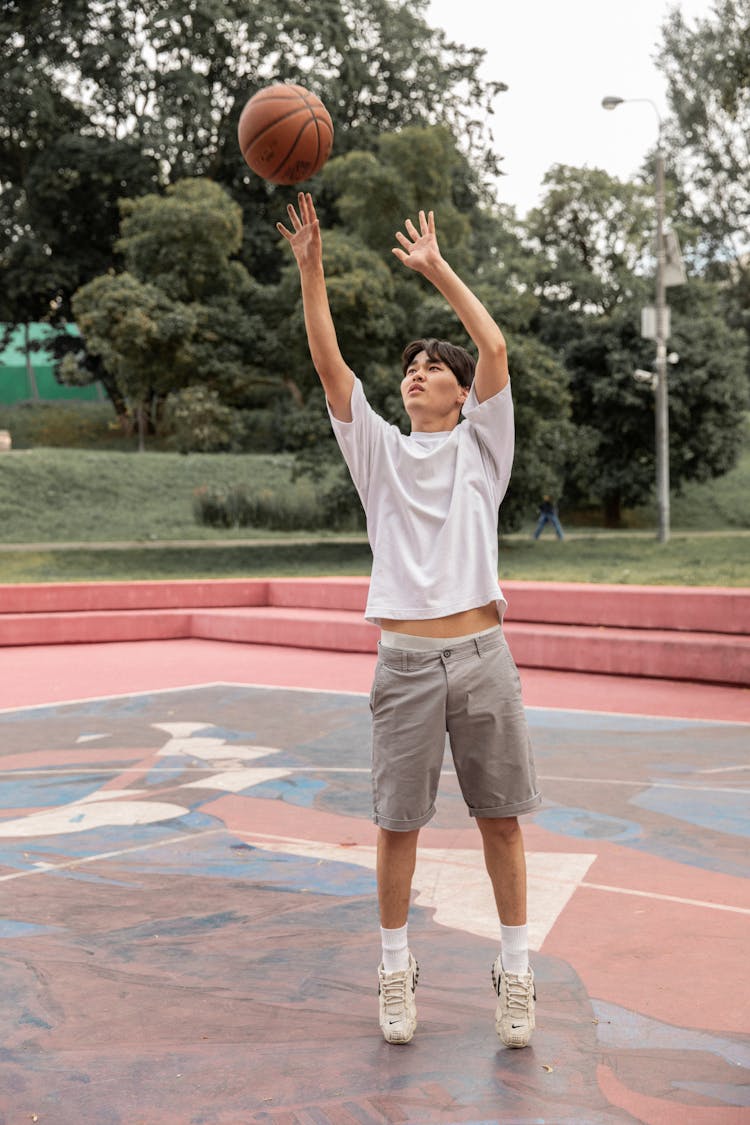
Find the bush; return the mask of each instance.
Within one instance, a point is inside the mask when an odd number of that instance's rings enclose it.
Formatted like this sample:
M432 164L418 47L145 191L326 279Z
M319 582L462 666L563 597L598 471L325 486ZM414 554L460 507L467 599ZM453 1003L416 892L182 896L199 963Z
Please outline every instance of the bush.
M195 452L225 452L237 447L241 424L237 411L223 404L215 390L202 385L193 385L168 396L165 412L165 425L177 450L184 454Z
M34 402L0 406L0 429L10 430L13 449L26 449L38 447L69 448L118 448L132 444L132 440L125 439L111 404L107 402L68 401L64 402Z
M240 485L225 489L202 487L195 491L193 508L196 521L205 525L222 528L245 527L281 531L287 531L318 528L322 522L321 510L312 487L297 486L283 491L266 489L253 493L244 486Z
M254 492L242 485L221 489L204 485L195 491L193 501L194 516L198 523L217 528L230 528L241 527L283 531L326 529L331 530L349 529L363 526L365 517L356 515L362 509L350 481L336 475L328 485L316 487L311 480L299 480L283 490L262 489Z

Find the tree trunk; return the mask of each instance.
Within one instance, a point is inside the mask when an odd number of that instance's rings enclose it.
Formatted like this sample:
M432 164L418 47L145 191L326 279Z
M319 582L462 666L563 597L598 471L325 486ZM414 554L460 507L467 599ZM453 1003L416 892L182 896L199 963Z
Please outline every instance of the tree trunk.
M39 402L39 393L29 347L29 326L26 322L24 325L24 349L28 387L32 398L34 402Z
M139 402L137 408L138 440L138 452L145 452L145 433L147 420L146 415L146 408L144 402Z
M605 525L609 528L619 528L621 525L621 507L619 493L606 498L604 507L605 509Z
M284 385L289 392L295 404L299 407L304 407L304 397L297 383L290 376L284 376L283 381Z

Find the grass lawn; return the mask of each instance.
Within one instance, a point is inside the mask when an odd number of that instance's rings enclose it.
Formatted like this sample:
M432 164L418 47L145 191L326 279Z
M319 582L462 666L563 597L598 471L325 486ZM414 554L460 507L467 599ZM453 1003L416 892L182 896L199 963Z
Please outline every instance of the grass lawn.
M0 522L4 542L101 541L233 537L252 537L253 530L218 532L195 522L192 508L194 491L204 485L226 488L240 484L259 491L311 487L307 482L291 485L291 457L280 455L239 455L223 454L129 453L66 449L32 449L0 456ZM255 534L266 535L261 528Z
M267 455L130 453L90 450L37 448L0 455L0 522L3 543L60 543L51 551L0 551L0 582L108 580L313 574L368 574L371 560L368 545L337 542L335 537L314 546L283 542L289 535L269 533L265 528L217 530L195 523L192 508L193 492L201 486L226 487L241 483L252 491L312 490L309 482L291 482L291 457ZM750 445L736 468L721 480L686 487L683 497L672 497L672 540L660 546L652 535L625 530L612 534L561 514L570 538L559 544L548 528L536 544L530 540L533 512L522 534L503 538L500 555L500 578L622 583L750 586L750 539L740 533L750 530ZM121 550L65 549L64 543L157 540L211 540L212 547L167 547ZM656 521L652 508L627 513L628 526L654 532ZM231 546L233 539L276 539L275 546Z
M0 582L24 582L243 577L272 575L369 574L371 558L368 545L332 541L315 544L284 543L281 538L276 546L241 546L181 548L137 548L129 550L72 550L0 552ZM560 544L553 538L532 542L529 538L513 537L502 541L500 551L500 579L652 584L750 586L750 538L702 535L674 537L667 545L625 532L615 537L597 536L568 539Z

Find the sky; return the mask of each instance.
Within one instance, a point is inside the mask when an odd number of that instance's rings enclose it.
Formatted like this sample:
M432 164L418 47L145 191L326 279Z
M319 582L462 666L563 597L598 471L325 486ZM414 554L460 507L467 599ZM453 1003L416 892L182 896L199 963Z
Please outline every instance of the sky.
M665 83L653 60L661 39L660 29L669 11L677 5L689 23L711 15L712 0L431 0L425 17L432 26L444 29L452 41L487 50L481 73L484 78L505 82L510 89L496 98L491 126L504 175L498 182L498 200L515 206L521 216L539 202L545 172L555 163L602 168L623 179L636 173L657 138L657 116L648 104L622 105L609 113L600 106L604 95L652 99L663 116L667 111Z

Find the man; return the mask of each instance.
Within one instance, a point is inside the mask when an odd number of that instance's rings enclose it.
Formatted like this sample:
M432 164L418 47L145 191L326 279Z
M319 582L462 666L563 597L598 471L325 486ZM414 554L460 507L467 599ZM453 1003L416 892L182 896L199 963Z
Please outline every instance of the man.
M517 815L533 810L540 802L517 672L500 627L505 604L497 579L497 517L512 467L514 428L505 339L489 313L439 253L433 213L419 213L419 229L408 219L393 252L403 265L427 278L450 304L478 349L478 361L463 349L443 341L418 339L404 349L401 395L413 428L408 438L370 409L359 380L341 356L330 310L323 267L320 228L311 196L299 193L298 208L288 207L291 230L280 223L276 226L292 247L300 273L306 330L312 359L326 395L332 426L366 512L374 562L365 617L381 625L381 643L370 700L373 718L372 766L375 821L378 825L377 878L383 954L379 969L380 1025L388 1043L407 1043L417 1024L415 997L418 969L407 942L407 918L419 830L432 816L447 731L457 774L469 811L477 820L500 919L501 951L491 969L497 997L496 1029L504 1045L525 1047L534 1027L534 977L528 963L525 854Z
M547 522L551 523L559 540L564 539L564 534L558 517L557 506L549 495L545 495L538 511L538 521L533 536L534 540L538 539L543 529Z

